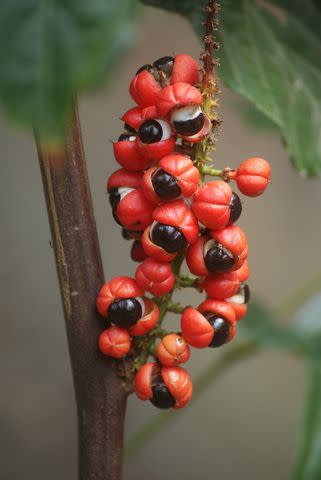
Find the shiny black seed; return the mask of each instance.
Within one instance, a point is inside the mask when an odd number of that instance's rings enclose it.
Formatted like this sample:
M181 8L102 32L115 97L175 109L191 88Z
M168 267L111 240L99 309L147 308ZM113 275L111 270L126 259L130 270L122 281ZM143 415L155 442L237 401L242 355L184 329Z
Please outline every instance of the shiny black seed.
M239 218L241 214L242 210L242 204L240 199L238 195L234 192L232 192L232 196L229 204L230 210L230 216L229 225L236 222Z
M127 130L125 131L132 135L136 135L137 133L137 131L132 127L126 123L124 123L124 130Z
M241 287L242 291L243 289L244 298L244 302L245 304L249 303L250 299L250 289L248 285L246 284L242 284Z
M128 298L116 300L111 304L108 310L108 318L115 326L127 328L135 324L142 316L142 308L140 302L135 298Z
M210 312L206 312L202 314L208 321L214 329L214 335L212 341L209 345L209 347L214 348L220 347L226 343L230 335L230 325L224 317L216 315Z
M175 227L159 223L156 223L152 230L151 237L152 242L161 247L168 253L175 253L179 251L185 247L187 243L185 237L179 229Z
M118 138L118 141L129 141L131 136L132 136L132 135L125 133L121 134Z
M174 58L170 56L165 56L160 58L153 63L153 65L157 70L161 70L165 75L169 77L172 73L174 61Z
M206 254L204 259L207 269L212 272L225 272L230 270L234 265L234 257L229 255L226 251L222 246L223 245L218 244L209 249Z
M187 136L191 136L197 134L203 128L205 119L204 120L204 116L202 112L200 112L200 113L197 117L184 121L173 121L173 125L175 132L181 135Z
M116 209L119 204L121 197L117 187L112 189L109 192L109 201L111 206L113 210L117 210Z
M181 195L181 190L177 183L176 178L162 169L157 169L152 178L152 184L157 195L164 200L168 200L173 199Z
M140 126L138 134L140 139L143 143L148 144L154 143L160 141L162 138L163 132L162 127L158 121L154 120L147 120Z
M137 75L143 71L146 70L151 71L153 70L153 66L150 64L146 64L144 65L137 70L136 75Z
M163 409L167 409L172 408L175 404L175 400L169 391L167 387L163 382L158 383L152 387L153 395L151 399L150 400L153 405L158 408Z

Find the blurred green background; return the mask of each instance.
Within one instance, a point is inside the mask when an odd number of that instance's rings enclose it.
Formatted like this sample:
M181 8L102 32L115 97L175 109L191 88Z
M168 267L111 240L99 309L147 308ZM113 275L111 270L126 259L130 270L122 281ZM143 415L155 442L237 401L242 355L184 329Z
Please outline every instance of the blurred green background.
M0 375L1 379L0 414L0 480L68 479L76 477L76 420L74 398L62 312L35 145L32 136L15 130L1 117L0 122L0 138L2 161L0 181L1 211L1 297ZM177 413L179 417L125 464L125 479L195 479L199 474L202 478L279 480L289 478L298 444L298 426L303 401L304 373L301 362L292 354L268 351L256 355L232 368L184 411ZM224 87L221 99L221 113L223 124L216 155L217 166L236 165L249 156L259 155L267 159L272 165L272 184L264 196L257 199L243 198L244 209L240 225L246 230L250 247L251 284L252 292L272 306L278 306L293 291L318 272L320 261L321 228L320 219L321 190L319 180L304 180L292 169L286 152L277 133L250 122L243 113L249 107L239 96ZM132 105L128 92L129 81L139 66L166 54L187 53L199 57L200 45L186 20L144 7L136 41L106 88L95 95L80 100L80 111L85 149L106 277L134 273L135 265L129 261L129 244L121 238L119 228L113 221L105 191L105 180L118 167L113 159L111 143L121 132L120 116ZM129 401L126 429L127 438L156 412L149 403L144 404L131 397ZM207 350L194 352L188 368L194 378L219 352ZM182 302L198 304L200 297L189 289L181 294ZM169 317L168 323L176 324L177 318Z

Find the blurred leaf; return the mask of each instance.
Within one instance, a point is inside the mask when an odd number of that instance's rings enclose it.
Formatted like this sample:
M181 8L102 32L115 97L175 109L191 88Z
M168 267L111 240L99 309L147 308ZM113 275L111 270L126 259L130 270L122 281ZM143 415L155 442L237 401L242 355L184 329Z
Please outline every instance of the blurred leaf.
M311 357L308 368L308 381L305 405L301 430L300 437L300 442L295 469L293 475L294 480L320 480L321 476L321 361L320 355Z
M220 57L222 77L226 84L255 104L257 108L278 126L287 145L293 165L304 175L314 175L321 172L321 144L320 139L321 117L321 57L320 53L321 43L320 33L321 15L312 0L301 1L297 0L273 0L269 1L257 0L221 0L222 7L221 22L218 34L221 45ZM192 0L142 0L145 4L156 6L185 15L191 22L198 33L202 34L202 22L204 18L203 7L207 4L207 0L196 1Z
M73 98L77 92L96 86L112 71L120 56L130 43L132 32L132 24L136 2L132 0L93 0L89 2L76 0L2 0L0 20L0 62L1 66L0 79L0 101L8 114L16 123L24 124L37 130L44 141L54 142L59 139L69 115Z
M298 334L316 339L318 336L321 344L321 292L314 296L305 303L297 312L295 316L295 324L294 326Z
M258 346L265 347L272 347L285 348L296 351L305 352L308 347L306 340L303 336L297 335L294 329L281 326L270 309L261 302L255 301L249 305L247 314L244 320L239 323L238 328L239 332L249 340L255 342Z

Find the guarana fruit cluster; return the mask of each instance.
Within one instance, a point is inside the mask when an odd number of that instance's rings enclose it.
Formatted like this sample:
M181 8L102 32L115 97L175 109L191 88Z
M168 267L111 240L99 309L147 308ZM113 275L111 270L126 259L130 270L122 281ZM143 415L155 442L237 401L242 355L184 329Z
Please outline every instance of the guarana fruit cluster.
M192 393L192 382L186 370L179 365L187 362L190 356L190 348L221 347L234 337L238 321L245 315L249 298L249 289L245 282L249 275L247 260L248 248L245 234L236 223L241 214L242 206L239 196L230 188L231 181L235 181L238 188L243 194L254 197L263 193L270 179L270 166L264 159L252 158L245 161L235 170L225 169L218 180L203 183L204 175L194 154L196 145L212 134L212 121L203 108L199 64L189 54L164 57L140 68L131 82L129 92L136 105L123 115L124 131L113 145L116 160L121 167L110 176L107 186L114 219L123 227L124 238L133 239L131 258L139 263L134 279L123 275L114 278L102 287L97 298L97 308L108 327L100 334L99 347L103 354L116 358L137 355L140 361L133 363L136 373L134 383L137 396L143 400L149 400L159 408L181 408L190 400ZM196 277L189 276L190 285L206 292L207 298L197 307L184 308L181 319L181 332L167 332L160 328L165 312L160 313L160 306L168 306L173 288L184 284L177 269L185 257L190 272ZM147 362L150 355L156 357L154 362ZM154 296L148 297L146 291Z

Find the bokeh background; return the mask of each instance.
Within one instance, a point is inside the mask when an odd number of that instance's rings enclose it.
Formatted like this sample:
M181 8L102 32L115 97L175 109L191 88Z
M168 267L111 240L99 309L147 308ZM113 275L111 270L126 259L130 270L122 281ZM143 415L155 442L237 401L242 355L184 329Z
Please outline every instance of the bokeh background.
M0 365L0 480L51 480L76 478L76 423L74 398L63 319L49 230L35 147L32 136L15 130L0 117L1 170L0 183L1 237L0 299L1 305ZM297 432L303 397L304 371L299 360L284 353L269 351L254 356L231 369L184 411L177 414L175 421L147 444L125 467L125 480L195 479L199 474L204 478L251 480L285 479L289 477L297 445ZM236 165L249 156L259 155L269 160L272 166L272 184L265 195L257 199L244 199L244 211L240 224L247 233L250 246L251 282L252 291L274 307L280 305L289 294L317 272L321 239L320 208L320 181L303 179L292 170L285 150L276 132L245 114L249 107L240 98L223 86L221 101L222 130L216 156L216 166ZM129 244L120 238L120 230L113 221L105 191L105 179L117 168L112 155L111 141L121 133L120 115L131 106L128 92L129 80L138 67L161 56L181 52L199 56L199 44L190 27L183 19L145 7L136 42L104 90L81 101L80 114L92 192L105 270L106 279L118 274L133 274L135 266L129 260ZM142 403L131 397L129 401L126 429L126 438L138 430L155 412L151 405ZM195 353L188 367L194 377L218 352L209 350ZM185 290L181 299L187 303L200 301L191 290Z

